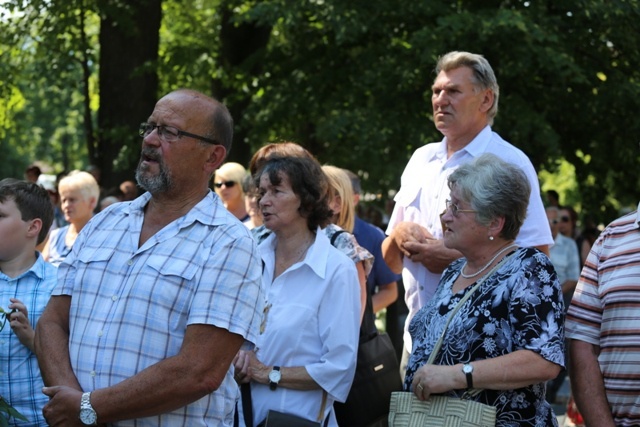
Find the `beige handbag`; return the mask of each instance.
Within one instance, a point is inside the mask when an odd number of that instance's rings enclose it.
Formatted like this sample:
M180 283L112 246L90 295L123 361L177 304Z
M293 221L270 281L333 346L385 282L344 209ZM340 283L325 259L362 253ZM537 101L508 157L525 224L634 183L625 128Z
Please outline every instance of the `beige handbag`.
M438 395L430 396L427 401L420 401L413 392L393 392L391 396L389 418L389 427L494 427L496 420L496 408L492 406L462 398L457 398ZM504 262L509 257L505 257L488 273L479 280L470 291L466 293L450 314L443 330L426 364L432 364L442 345L447 327L455 314L470 297L480 286L486 278L490 277ZM469 390L465 395L472 396L481 390Z

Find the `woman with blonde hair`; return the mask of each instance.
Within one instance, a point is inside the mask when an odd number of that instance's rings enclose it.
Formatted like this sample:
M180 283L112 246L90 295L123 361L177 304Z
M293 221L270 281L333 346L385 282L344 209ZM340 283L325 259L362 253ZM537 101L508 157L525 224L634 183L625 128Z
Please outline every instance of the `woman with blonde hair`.
M223 202L227 210L243 223L250 219L245 206L245 195L242 186L242 181L246 174L246 170L241 164L233 162L228 162L223 164L220 168L216 170L213 181L214 190Z
M330 188L329 199L329 206L333 212L333 216L331 222L337 225L352 234L355 222L355 210L353 201L354 199L352 186L348 175L343 169L330 165L325 165L321 167L328 179Z
M99 185L93 176L87 172L76 170L61 179L58 185L58 192L60 196L61 208L65 218L69 225L52 231L42 253L45 260L57 266L62 262L71 251L73 245L78 235L82 229L92 217L100 195Z

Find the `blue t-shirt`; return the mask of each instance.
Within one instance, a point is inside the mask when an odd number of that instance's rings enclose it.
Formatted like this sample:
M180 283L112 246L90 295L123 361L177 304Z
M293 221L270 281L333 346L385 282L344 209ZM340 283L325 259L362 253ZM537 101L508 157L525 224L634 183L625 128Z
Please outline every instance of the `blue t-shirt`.
M382 243L386 236L381 229L357 217L356 216L353 233L359 245L368 250L374 257L373 267L367 278L367 287L370 294L373 295L377 286L383 286L396 281L400 281L401 275L393 273L389 268L383 258L381 250Z

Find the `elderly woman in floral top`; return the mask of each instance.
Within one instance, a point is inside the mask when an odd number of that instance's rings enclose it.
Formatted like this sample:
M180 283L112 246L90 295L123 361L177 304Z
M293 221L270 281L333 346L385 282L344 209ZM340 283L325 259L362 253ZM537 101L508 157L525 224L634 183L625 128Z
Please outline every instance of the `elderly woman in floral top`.
M410 324L413 346L404 386L422 400L427 400L433 394L470 398L496 408L496 426L557 426L557 420L549 403L545 401L545 382L556 377L564 365L564 322L562 294L554 268L546 255L534 248L521 248L514 242L525 216L530 189L527 179L520 169L490 154L485 154L470 163L461 166L449 176L450 198L443 216L444 242L447 247L459 250L465 257L453 262L444 272L433 299L419 311ZM454 315L445 331L445 323L451 311L468 292L474 292ZM444 340L431 365L426 363L444 330ZM466 393L472 389L480 393ZM481 280L479 287L473 288Z

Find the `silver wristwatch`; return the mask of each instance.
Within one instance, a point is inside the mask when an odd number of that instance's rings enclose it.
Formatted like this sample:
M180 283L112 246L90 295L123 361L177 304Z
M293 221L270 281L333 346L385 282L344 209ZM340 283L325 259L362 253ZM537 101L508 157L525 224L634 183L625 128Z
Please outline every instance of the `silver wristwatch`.
M82 396L80 404L80 413L79 417L81 422L85 425L92 426L97 426L97 415L94 409L91 404L90 399L91 392L84 392Z
M280 367L278 366L274 366L272 370L269 374L268 377L270 382L269 387L270 385L270 390L276 390L278 384L281 379L281 374Z
M473 371L473 366L470 364L464 364L462 368L462 372L465 374L467 383L467 389L472 389L473 387L473 375L472 377Z

